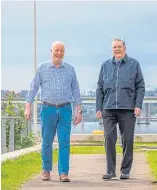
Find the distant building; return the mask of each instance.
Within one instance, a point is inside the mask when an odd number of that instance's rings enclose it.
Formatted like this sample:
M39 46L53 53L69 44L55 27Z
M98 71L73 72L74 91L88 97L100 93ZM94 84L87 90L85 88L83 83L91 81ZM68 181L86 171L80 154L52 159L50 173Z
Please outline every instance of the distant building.
M81 92L81 96L91 97L95 97L96 95L96 90L85 90L82 94Z
M5 97L7 93L8 93L12 92L8 90L1 90L1 98L4 98Z

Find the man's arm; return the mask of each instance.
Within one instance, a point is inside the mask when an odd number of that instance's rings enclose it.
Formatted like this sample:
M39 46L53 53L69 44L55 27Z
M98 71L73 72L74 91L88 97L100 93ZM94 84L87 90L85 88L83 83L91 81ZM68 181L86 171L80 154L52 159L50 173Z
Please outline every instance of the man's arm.
M142 72L139 63L137 66L137 72L135 84L136 94L136 99L135 108L137 108L141 109L142 107L142 105L145 93L145 84Z
M25 115L26 119L30 119L31 113L31 104L32 104L37 93L39 89L39 87L41 83L41 77L39 67L38 69L35 74L35 75L31 83L29 93L28 91L28 96L26 102Z
M79 85L77 79L75 69L73 72L72 84L71 88L72 86L72 95L74 99L74 104L76 107L76 109L80 110L81 108L81 101L82 103L81 99Z
M99 78L97 83L96 96L96 112L101 112L102 111L102 107L104 98L103 85L104 81L103 80L103 66L101 66L101 69L99 74Z
M74 124L76 125L82 121L82 113L81 102L82 104L81 98L79 86L77 79L75 70L73 70L72 87L71 85L72 89L72 95L74 99L74 104L76 107L76 114Z

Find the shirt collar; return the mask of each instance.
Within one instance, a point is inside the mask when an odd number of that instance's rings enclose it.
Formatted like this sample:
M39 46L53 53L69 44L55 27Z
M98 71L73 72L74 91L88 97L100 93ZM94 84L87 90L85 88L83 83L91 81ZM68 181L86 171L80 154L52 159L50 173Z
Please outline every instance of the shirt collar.
M49 63L49 67L55 67L54 62L53 64L51 60ZM59 68L61 67L65 67L65 64L63 60Z
M122 62L126 63L128 58L127 54L125 54L125 56L119 61ZM114 56L112 59L113 64L114 63L118 62L117 61L117 59L116 61Z

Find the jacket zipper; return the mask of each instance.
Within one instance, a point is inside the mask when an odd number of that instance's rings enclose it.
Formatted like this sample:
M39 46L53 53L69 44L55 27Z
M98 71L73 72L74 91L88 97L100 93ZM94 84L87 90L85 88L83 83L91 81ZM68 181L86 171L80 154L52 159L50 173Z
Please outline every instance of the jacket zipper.
M116 86L116 110L117 108L117 97L118 95L117 94L118 82L119 69L119 66L117 64L118 70L117 68L117 73Z

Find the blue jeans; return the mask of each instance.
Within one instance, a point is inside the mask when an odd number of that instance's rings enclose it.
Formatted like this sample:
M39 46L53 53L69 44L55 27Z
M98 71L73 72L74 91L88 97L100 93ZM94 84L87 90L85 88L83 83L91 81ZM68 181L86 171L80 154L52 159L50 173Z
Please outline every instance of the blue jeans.
M69 168L70 148L70 137L71 127L72 111L71 104L58 108L55 107L42 104L41 109L41 119L42 147L42 167L44 171L50 171L52 170L53 156L53 143L56 132L57 130L58 141L59 145L58 166L58 171L59 175L63 174L67 174L68 175Z

